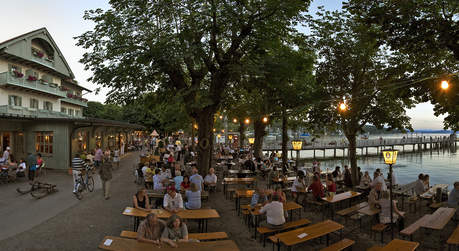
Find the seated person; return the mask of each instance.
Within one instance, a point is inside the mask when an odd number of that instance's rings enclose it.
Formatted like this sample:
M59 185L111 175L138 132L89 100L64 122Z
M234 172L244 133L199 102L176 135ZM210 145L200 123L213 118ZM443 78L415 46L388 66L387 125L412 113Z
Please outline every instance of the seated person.
M382 191L386 191L387 190L387 186L385 182L384 178L380 170L381 169L376 169L376 170L374 174L374 178L372 184L371 182L371 186L372 188L376 186L377 183L381 183L381 189Z
M162 165L160 175L162 176L162 180L167 179L171 179L172 177L170 169L166 169L165 165Z
M155 175L153 177L153 189L158 191L162 191L164 190L163 181L163 176L161 176L159 168L155 170Z
M165 222L159 219L158 218L154 213L151 213L146 216L146 219L141 222L138 228L137 233L137 241L142 242L152 243L155 244L160 245L160 241L161 235L165 227Z
M147 190L144 188L139 188L139 189L137 192L133 197L133 206L134 208L146 211L150 211L151 207L150 208L149 200L147 194Z
M296 203L299 203L300 201L300 197L302 197L301 203L306 197L306 189L307 187L306 182L304 176L304 172L302 171L298 171L297 176L293 184L291 189L293 197L294 198Z
M181 184L180 185L180 190L181 192L185 192L186 190L190 189L190 186L191 182L189 180L189 176L187 175L186 174L183 178L183 180Z
M312 184L308 187L308 191L312 191L312 194L315 200L320 201L322 201L322 199L320 198L324 197L324 189L319 177L316 175L314 175Z
M283 186L277 186L275 190L271 195L272 197L275 194L279 196L279 201L283 203L285 203L287 201L286 198L286 194L283 192L282 187Z
M342 174L340 170L340 166L336 166L334 171L332 173L333 177L335 181L335 182L342 179Z
M145 168L144 176L145 186L147 189L152 189L154 188L153 181L153 170L152 166L147 166L143 167Z
M368 203L371 209L375 209L379 207L379 205L378 203L381 198L382 188L382 184L383 183L379 182L377 183L376 183L375 187L372 188L368 196Z
M174 215L170 216L168 220L167 224L161 236L161 241L166 243L170 245L171 247L175 247L179 246L175 243L177 242L189 242L194 241L196 240L188 239L188 232L186 224L185 224L179 216L174 214Z
M176 192L175 187L176 186L170 186L167 188L167 192L164 197L163 204L164 209L168 211L173 213L177 213L179 210L183 209L183 202L181 194Z
M19 164L16 170L16 176L19 177L25 177L26 165L26 163L24 159L20 159Z
M424 185L424 176L422 173L418 175L418 180L416 182L414 190L417 195L421 195L422 194L426 191Z
M253 208L254 207L258 204L260 204L264 205L268 202L268 198L265 190L261 188L257 188L253 194L251 200L250 206Z
M390 212L390 206L391 208L390 201L390 196L388 191L382 191L381 199L377 202L379 205L381 209L379 216L380 223L385 224L387 224L391 222ZM398 220L398 225L399 231L403 229L404 229L404 220L403 220L405 213L401 211L399 211L396 205L395 200L393 200L392 203L393 210L392 219L393 219L392 223L396 223Z
M282 227L285 223L286 221L285 219L283 205L284 204L279 201L279 197L276 193L272 197L272 201L269 203L263 206L259 211L261 214L266 213L266 218L267 216L266 222L262 222L260 225L264 227L268 227L269 228L274 229Z
M203 183L204 181L201 175L200 176L196 167L193 167L192 171L193 175L190 178L190 182L196 184L199 191L201 191L203 187Z
M174 180L176 191L181 191L181 183L182 183L184 178L181 174L181 171L179 170L175 170L175 175Z
M201 207L201 192L198 188L196 184L197 183L191 183L190 188L190 189L186 191L186 195L187 201L184 206L188 209L200 209Z
M216 186L217 180L217 175L216 177L214 168L210 168L209 171L209 173L205 176L204 181L204 183L205 187L214 186Z
M454 187L450 193L448 197L448 206L454 208L458 208L459 204L459 181L457 181L454 183Z
M360 185L361 187L365 187L369 186L369 185L372 181L371 177L369 176L369 172L367 171L366 170L360 181Z
M327 187L327 191L330 197L331 196L332 196L336 194L336 184L333 179L333 176L331 174L327 174L326 183Z

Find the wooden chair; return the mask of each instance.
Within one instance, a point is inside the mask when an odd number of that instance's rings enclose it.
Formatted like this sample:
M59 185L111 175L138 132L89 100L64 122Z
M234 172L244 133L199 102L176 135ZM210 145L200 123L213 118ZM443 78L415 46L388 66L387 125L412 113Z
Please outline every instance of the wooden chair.
M373 225L371 230L375 233L375 237L376 237L376 233L380 233L381 235L381 243L383 243L384 230L385 231L387 229L388 225L380 223L379 223L375 225Z
M340 251L352 246L353 244L354 246L355 242L356 241L345 238L327 247L320 250L321 251Z

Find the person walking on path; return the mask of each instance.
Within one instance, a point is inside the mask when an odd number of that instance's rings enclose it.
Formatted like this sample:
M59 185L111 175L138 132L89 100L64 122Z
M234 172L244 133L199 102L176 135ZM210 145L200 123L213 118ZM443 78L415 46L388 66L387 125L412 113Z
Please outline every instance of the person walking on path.
M35 173L37 162L37 160L33 153L28 153L27 161L28 169L28 175L29 181L33 181L35 177Z
M95 152L94 160L94 164L96 168L100 167L102 160L103 156L103 152L101 148L99 147L98 147Z
M99 171L99 174L102 182L102 186L104 194L105 199L108 200L110 197L110 188L112 176L112 164L108 156L104 156L104 159Z

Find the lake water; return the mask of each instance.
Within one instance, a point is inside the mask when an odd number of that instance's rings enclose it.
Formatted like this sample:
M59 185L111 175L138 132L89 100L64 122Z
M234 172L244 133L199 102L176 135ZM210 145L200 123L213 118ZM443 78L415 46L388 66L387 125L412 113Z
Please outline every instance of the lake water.
M459 155L456 148L436 149L413 152L411 146L406 146L403 153L401 147L396 147L399 151L396 163L393 168L398 184L406 184L415 181L419 173L430 174L430 185L439 184L449 184L448 190L451 190L455 181L459 181ZM388 165L384 164L383 155L375 156L368 156L362 155L359 149L357 150L358 156L357 165L361 167L362 172L368 171L373 178L373 172L379 167L386 178L389 171ZM340 165L342 171L344 165L350 165L347 158L320 160L323 155L323 151L316 151L316 156L321 165L321 169L329 168L331 170ZM313 151L301 151L300 158L307 158L306 162L306 166L311 166L313 154ZM404 136L403 134L396 134L392 135L383 135L384 138L400 138ZM448 136L444 134L425 134L426 138ZM333 150L326 150L326 157L333 156ZM369 149L369 154L376 154L376 148ZM337 155L342 157L342 151L338 149ZM373 136L369 138L379 138L379 136ZM292 156L295 158L295 151Z

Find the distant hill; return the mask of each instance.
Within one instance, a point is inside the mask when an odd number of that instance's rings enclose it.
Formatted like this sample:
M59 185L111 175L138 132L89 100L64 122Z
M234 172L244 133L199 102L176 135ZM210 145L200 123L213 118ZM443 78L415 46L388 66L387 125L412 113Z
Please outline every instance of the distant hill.
M441 130L427 129L424 129L420 130L414 130L415 133L433 133L450 134L454 132L451 130Z

